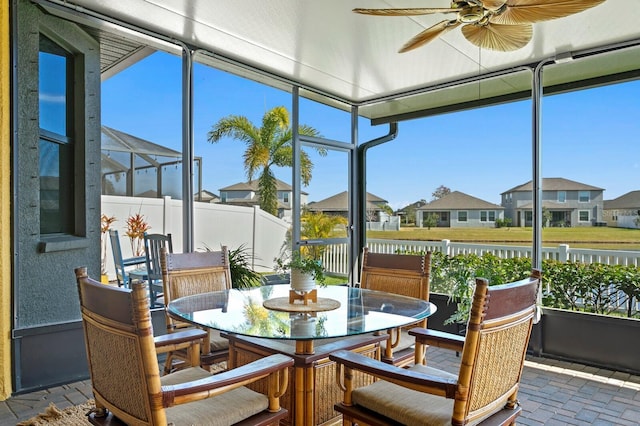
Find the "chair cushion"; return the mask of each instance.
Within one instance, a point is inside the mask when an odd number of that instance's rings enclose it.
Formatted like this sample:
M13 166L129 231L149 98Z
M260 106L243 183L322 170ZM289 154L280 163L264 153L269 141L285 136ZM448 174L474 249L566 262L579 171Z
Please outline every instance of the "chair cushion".
M166 409L167 422L176 426L183 425L195 425L228 426L239 422L268 408L268 398L264 395L253 391L245 387L241 387L214 397L171 407ZM162 385L170 385L199 379L212 375L205 370L197 367L184 369L161 377Z
M373 384L354 390L352 396L354 403L408 426L450 425L453 412L453 400L408 389L379 379ZM416 365L409 368L412 370L441 377L455 378L458 376L437 369L421 365Z
M220 336L220 332L216 330L210 330L209 334L210 336L210 352L217 352L223 350L228 350L229 346L229 341L225 338Z

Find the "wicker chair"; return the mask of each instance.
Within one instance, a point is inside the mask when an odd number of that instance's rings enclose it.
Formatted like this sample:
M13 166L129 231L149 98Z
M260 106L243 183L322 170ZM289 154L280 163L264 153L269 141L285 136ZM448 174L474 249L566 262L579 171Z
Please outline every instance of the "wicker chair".
M220 251L181 253L175 254L163 249L160 254L160 261L164 291L164 302L168 305L172 300L190 295L228 289L232 287L229 256L227 247L223 246ZM200 364L203 368L209 369L211 365L228 360L229 343L227 339L220 336L219 332L215 330L209 330L208 338L203 342ZM186 361L188 357L184 350L179 350L168 354L165 364L165 374L176 368L180 368L182 362ZM172 333L178 330L194 327L192 325L179 321L165 314L167 332Z
M283 355L274 355L236 369L214 375L199 367L189 368L161 377L154 344L148 296L145 283L132 283L132 290L105 285L88 277L85 267L75 269L79 294L92 387L96 407L88 417L93 425L184 425L188 424L209 425L275 425L287 415L287 410L280 407L279 397L286 391L289 367L293 366L293 360ZM269 396L250 391L244 385L263 378L269 379Z
M373 253L364 247L360 279L360 286L367 289L383 291L428 300L429 294L431 253L427 251L426 255L406 255ZM406 366L414 363L414 349L415 339L408 335L409 328L418 326L426 328L426 319L409 327L388 330L389 340L381 343L382 349L381 359L385 362L399 366Z
M343 414L344 424L373 425L428 425L513 424L521 411L517 399L517 394L527 347L535 314L540 272L535 269L530 278L507 284L489 287L486 279L477 278L466 338L432 330L416 328L409 333L420 343L461 351L462 357L458 376L419 363L408 369L400 368L344 351L333 353L330 357L344 372L344 376L339 378L339 384L344 392L343 401L334 407ZM362 371L380 379L371 385L354 390L350 378L354 371Z

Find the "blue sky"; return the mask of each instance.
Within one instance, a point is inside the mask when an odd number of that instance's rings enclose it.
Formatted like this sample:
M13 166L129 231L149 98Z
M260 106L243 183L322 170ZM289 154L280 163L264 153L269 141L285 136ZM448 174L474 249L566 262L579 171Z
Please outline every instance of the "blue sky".
M400 122L398 138L368 151L367 191L387 200L394 209L422 199L430 201L432 192L442 185L496 204L500 204L500 193L531 180L531 101L522 101L493 107ZM637 141L640 130L640 81L636 81L545 98L542 104L542 177L562 177L605 189L604 199L611 199L640 188L640 148ZM259 126L264 112L280 104L291 110L290 94L219 71L197 65L194 74L194 125L195 155L203 157L203 188L218 194L220 188L247 180L241 159L246 145L238 140L226 139L214 144L207 142L206 136L212 125L221 118L232 114L245 116ZM162 53L157 53L102 83L102 124L176 150L181 151L181 58ZM315 166L311 184L304 189L310 201L317 201L346 190L347 158L342 152L332 152L327 158L320 158L311 151ZM348 141L350 119L348 114L308 101L302 101L300 122L315 127L327 138ZM387 126L372 126L364 118L360 121L359 138L361 143L387 133ZM291 169L276 170L278 178L291 182Z

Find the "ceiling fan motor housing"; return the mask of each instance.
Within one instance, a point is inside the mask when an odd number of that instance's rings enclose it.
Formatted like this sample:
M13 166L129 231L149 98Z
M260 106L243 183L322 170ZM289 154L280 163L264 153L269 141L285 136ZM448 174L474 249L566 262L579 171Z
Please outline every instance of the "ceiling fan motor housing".
M477 7L466 7L462 9L459 13L459 18L460 22L465 23L474 23L479 21L485 16L485 11L483 7Z

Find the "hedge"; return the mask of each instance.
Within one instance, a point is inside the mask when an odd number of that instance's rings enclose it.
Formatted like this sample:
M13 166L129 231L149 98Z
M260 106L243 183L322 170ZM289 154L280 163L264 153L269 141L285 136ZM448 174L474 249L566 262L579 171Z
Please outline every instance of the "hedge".
M587 264L572 262L560 262L552 260L544 260L542 264L542 294L543 306L602 314L640 318L640 312L634 307L634 301L640 300L640 268L636 266L610 265L598 263ZM511 258L503 259L491 254L477 255L473 254L450 257L440 252L432 252L430 292L448 294L459 306L460 313L450 321L464 321L465 315L469 308L475 277L483 277L489 280L490 285L501 284L526 278L531 272L531 258Z

